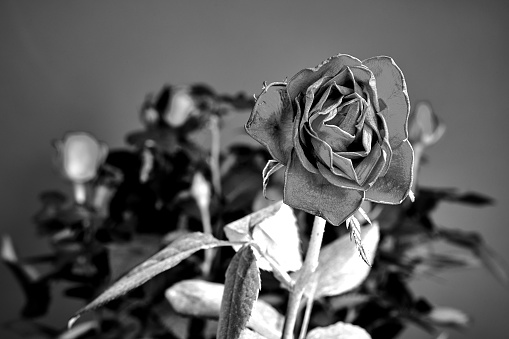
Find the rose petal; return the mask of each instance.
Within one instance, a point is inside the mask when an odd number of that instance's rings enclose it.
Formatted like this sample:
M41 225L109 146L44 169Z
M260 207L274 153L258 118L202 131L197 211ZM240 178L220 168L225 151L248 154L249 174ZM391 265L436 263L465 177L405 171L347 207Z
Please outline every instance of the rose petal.
M391 163L384 177L379 177L370 189L366 190L366 199L374 202L388 204L400 204L408 195L413 179L413 158L414 160L413 150L409 142L405 140L395 149L393 148Z
M369 68L373 73L376 79L376 85L379 98L387 105L388 109L383 114L387 123L389 131L389 140L392 147L396 148L402 141L407 139L408 135L407 128L407 121L409 113L409 101L405 79L400 69L395 63L392 58L383 56L371 58L363 61L363 64Z
M355 212L359 207L363 200L363 192L359 191L345 189L332 185L319 174L315 174L311 173L304 168L294 152L286 169L285 178L284 202L293 207L324 218L330 223L334 225L339 225Z
M354 92L347 88L337 85L336 83L332 83L331 86L327 87L321 96L320 100L313 106L309 114L312 115L315 113L319 113L332 111L335 108L342 104L343 97Z
M378 102L378 97L375 77L371 71L366 66L362 65L363 66L357 66L350 68L350 69L354 76L357 83L361 83L363 88L364 93L366 94L367 100L372 102L376 110L379 111Z
M328 80L328 78L320 78L310 86L307 88L305 98L305 104L303 113L303 117L305 121L307 121L309 117L309 113L311 110L312 105L315 99L315 93L318 97L319 93L319 89L323 88L322 84Z
M364 191L367 187L363 187L358 184L353 178L353 180L346 177L342 174L338 174L338 171L333 168L331 169L320 163L317 163L318 171L327 181L333 185L341 188L355 190Z
M293 147L292 136L292 132L295 116L285 85L278 84L276 85L270 85L261 93L256 102L250 117L245 126L246 132L252 137L267 148L269 152L275 159L284 164L288 163L291 151Z
M319 115L317 114L310 119L310 127L311 131L315 132L318 138L329 144L334 151L346 150L349 145L355 140L354 136L344 131L336 126L329 125L324 123L324 121L327 117L327 115Z
M358 59L352 56L344 54L339 54L326 60L321 64L314 68L308 68L301 71L291 78L288 84L288 93L292 101L297 97L299 93L303 92L312 84L320 78L334 76L340 72L345 66L357 66L361 65L361 61Z
M338 175L343 176L349 179L356 181L356 175L352 163L350 159L339 156L333 152L332 148L328 144L311 133L309 133L311 138L311 143L313 146L314 151L318 158L333 171ZM341 171L334 171L334 168L337 168Z
M359 185L370 185L377 179L381 172L386 162L386 156L385 152L377 142L371 150L367 157L366 157L355 167L355 171L357 175Z
M356 131L356 122L360 114L360 105L359 101L356 101L346 107L342 108L342 112L338 112L338 114L344 114L343 120L338 127L352 135L354 135Z
M301 132L305 125L301 122L302 123L295 123L293 129L293 141L294 149L301 162L305 168L309 171L313 173L318 173L318 171L314 163L315 163L314 156L310 154L304 150L312 150L312 146L310 141L310 137L308 132ZM297 112L295 121L298 122L302 120L301 115L301 111L298 99L295 99Z

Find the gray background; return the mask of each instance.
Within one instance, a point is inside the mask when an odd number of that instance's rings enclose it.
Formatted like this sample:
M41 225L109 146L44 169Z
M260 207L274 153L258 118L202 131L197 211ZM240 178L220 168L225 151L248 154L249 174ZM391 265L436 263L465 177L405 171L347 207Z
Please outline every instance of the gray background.
M52 166L50 141L70 130L88 130L113 147L122 146L125 133L140 127L137 112L146 93L157 90L165 83L182 84L202 81L211 84L220 92L245 91L250 94L260 92L262 81L281 81L305 67L312 67L338 52L351 54L361 59L377 55L391 55L405 74L412 103L422 99L429 99L449 128L442 141L429 151L430 162L423 170L419 181L427 185L453 187L482 192L496 198L497 205L483 210L445 204L435 216L442 225L481 231L487 241L508 261L509 257L506 213L508 184L507 83L509 76L507 34L509 27L506 1L315 1L311 2L259 1L0 1L0 233L12 234L21 254L34 255L47 251L44 240L36 238L31 217L39 207L37 197L42 190L57 188L69 191ZM463 333L452 333L451 338L506 338L509 293L484 270L452 272L439 278L421 279L414 284L416 290L436 304L453 306L467 311L476 318L471 329ZM0 266L0 321L14 318L21 307L23 298L21 290L4 266ZM46 321L62 325L81 304L57 298ZM420 329L412 328L404 332L403 338L429 338ZM0 337L9 338L10 334L0 332Z

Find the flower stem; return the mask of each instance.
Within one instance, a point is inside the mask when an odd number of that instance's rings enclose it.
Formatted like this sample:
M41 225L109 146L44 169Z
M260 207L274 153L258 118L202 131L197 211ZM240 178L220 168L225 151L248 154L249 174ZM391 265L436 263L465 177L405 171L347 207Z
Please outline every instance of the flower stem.
M208 206L203 206L200 204L198 204L199 209L204 233L212 235L213 233L211 222L210 214ZM204 253L205 255L204 261L201 268L204 276L207 277L209 276L214 256L214 249L206 249Z
M220 148L221 138L219 123L219 116L212 115L210 120L211 140L211 154L210 163L212 174L212 183L215 191L217 195L221 195L221 187L220 164L219 166L220 158Z
M73 185L75 202L80 205L84 204L86 201L87 192L86 191L86 187L84 183L74 183Z
M302 297L310 280L318 265L318 260L326 222L322 217L315 216L309 244L305 260L302 267L298 273L297 279L295 283L293 291L291 292L287 310L283 332L283 339L289 339L293 338L293 333Z

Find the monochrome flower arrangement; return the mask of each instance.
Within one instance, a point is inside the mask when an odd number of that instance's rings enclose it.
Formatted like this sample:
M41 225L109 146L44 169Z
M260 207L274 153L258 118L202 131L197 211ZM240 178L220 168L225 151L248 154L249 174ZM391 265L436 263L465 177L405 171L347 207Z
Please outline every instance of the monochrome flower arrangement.
M430 213L443 201L477 205L491 204L491 199L476 193L419 186L417 174L426 149L438 141L446 129L428 102L418 102L412 111L403 72L389 56L374 57L362 61L350 55L338 54L281 82L266 83L254 101L242 93L222 96L206 85L165 86L155 95L147 95L139 113L144 128L127 134L128 149L111 150L86 132L69 133L56 143L58 167L73 187L73 199L58 191L41 193L41 210L33 217L40 235L47 237L53 252L32 258L18 258L11 237L3 236L0 256L22 286L27 298L20 319L5 325L28 338L283 338L396 338L407 325L417 325L435 336L450 328L455 329L467 326L471 319L460 310L434 305L424 297L415 297L408 282L414 277L431 272L484 265L503 284L509 283L503 264L478 233L436 226ZM47 313L52 299L52 282L63 282L65 296L84 300L84 307L69 316L69 327L51 327L37 319ZM223 117L252 110L244 130L262 146L235 144L226 149L221 146L221 130ZM442 240L458 248L456 253L441 253L432 244ZM207 130L210 139L202 145L189 136Z

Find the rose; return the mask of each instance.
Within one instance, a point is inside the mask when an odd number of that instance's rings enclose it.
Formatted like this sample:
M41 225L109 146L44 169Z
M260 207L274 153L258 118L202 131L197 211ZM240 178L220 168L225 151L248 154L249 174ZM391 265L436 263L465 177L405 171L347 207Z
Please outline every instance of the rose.
M409 111L409 102L404 75L390 57L376 57L361 61L349 55L340 54L327 60L315 68L302 70L287 82L271 84L265 87L256 102L245 129L256 140L266 147L275 160L286 166L284 192L284 202L293 207L324 218L334 225L338 225L355 212L364 199L375 202L391 204L400 204L409 193L413 177L413 150L408 140L407 123ZM274 171L267 170L268 175Z

